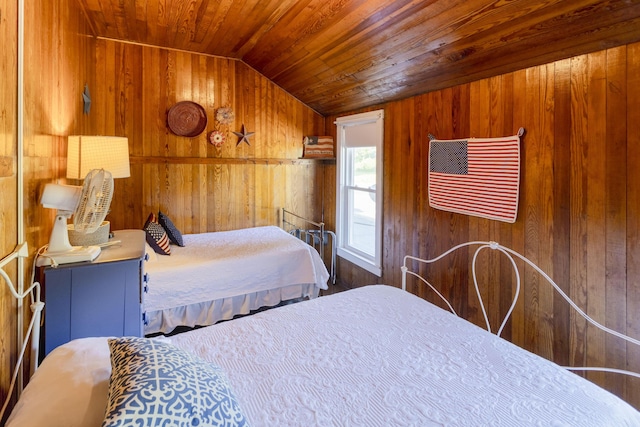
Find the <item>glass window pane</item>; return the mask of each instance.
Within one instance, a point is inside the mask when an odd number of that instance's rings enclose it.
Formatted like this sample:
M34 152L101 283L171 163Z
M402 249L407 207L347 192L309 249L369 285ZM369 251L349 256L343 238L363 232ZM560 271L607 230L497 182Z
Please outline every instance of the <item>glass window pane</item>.
M347 245L373 257L375 256L375 238L376 214L375 193L354 189L348 189L348 216L349 232Z
M382 253L381 215L382 190L381 186L383 169L383 128L384 110L379 110L336 118L337 132L337 155L336 224L336 255L378 276L382 275Z
M348 154L350 162L349 185L356 186L363 188L376 188L374 187L376 180L376 147L357 147L357 148L348 148L349 153Z

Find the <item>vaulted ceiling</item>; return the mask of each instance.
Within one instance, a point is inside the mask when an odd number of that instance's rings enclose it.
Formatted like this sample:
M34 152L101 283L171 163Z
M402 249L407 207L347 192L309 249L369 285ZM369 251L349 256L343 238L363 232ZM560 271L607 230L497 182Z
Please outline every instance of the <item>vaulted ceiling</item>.
M640 40L640 0L396 0L78 0L83 8L96 36L237 59L243 61L312 108L325 115L353 110L573 56Z

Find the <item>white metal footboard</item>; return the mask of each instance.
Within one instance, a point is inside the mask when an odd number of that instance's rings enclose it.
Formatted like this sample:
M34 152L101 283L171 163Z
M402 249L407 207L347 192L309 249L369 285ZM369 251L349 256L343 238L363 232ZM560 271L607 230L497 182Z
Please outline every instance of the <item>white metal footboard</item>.
M530 260L516 251L503 246L495 242L476 241L460 244L431 259L422 259L408 255L404 257L402 269L402 289L406 291L406 285L407 275L411 275L416 277L436 293L446 304L453 314L457 314L447 299L430 283L426 279L407 267L407 261L415 261L419 263L430 264L439 260L458 249L469 246L478 246L472 258L472 275L475 289L486 325L487 330L491 333L491 328L478 285L476 273L476 263L478 255L482 250L489 248L503 253L510 261L516 275L516 288L512 303L495 335L500 336L515 306L520 293L521 283L519 271L515 262L514 257L523 261L531 267L552 285L555 290L570 304L572 308L588 322L605 332L631 343L640 346L640 340L628 336L605 326L596 321L589 316L569 298L566 294L549 276ZM596 371L602 371L620 373L640 378L640 374L635 372L604 367L566 367L567 370Z
M335 266L336 258L336 236L334 232L326 230L323 222L318 222L308 219L282 208L282 228L286 231L313 247L317 250L325 264L327 264L325 257L325 249L326 245L330 245L331 249L330 272L330 278L333 284L335 284L336 278Z

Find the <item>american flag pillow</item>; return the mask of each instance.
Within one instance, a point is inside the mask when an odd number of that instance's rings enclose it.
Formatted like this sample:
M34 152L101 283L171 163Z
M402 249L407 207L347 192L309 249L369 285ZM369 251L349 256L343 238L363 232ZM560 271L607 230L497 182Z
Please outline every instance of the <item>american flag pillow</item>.
M170 241L164 228L157 221L155 214L151 212L143 228L146 234L146 242L152 247L156 253L163 255L170 255Z

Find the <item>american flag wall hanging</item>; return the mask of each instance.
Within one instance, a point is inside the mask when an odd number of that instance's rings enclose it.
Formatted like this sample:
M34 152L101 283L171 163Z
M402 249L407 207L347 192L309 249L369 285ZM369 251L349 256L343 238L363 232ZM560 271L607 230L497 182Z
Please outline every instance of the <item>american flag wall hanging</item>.
M474 138L451 140L439 140L430 135L428 183L429 203L431 207L442 210L512 223L516 221L519 191L520 173L520 139L525 130L521 127L517 135L498 138Z

